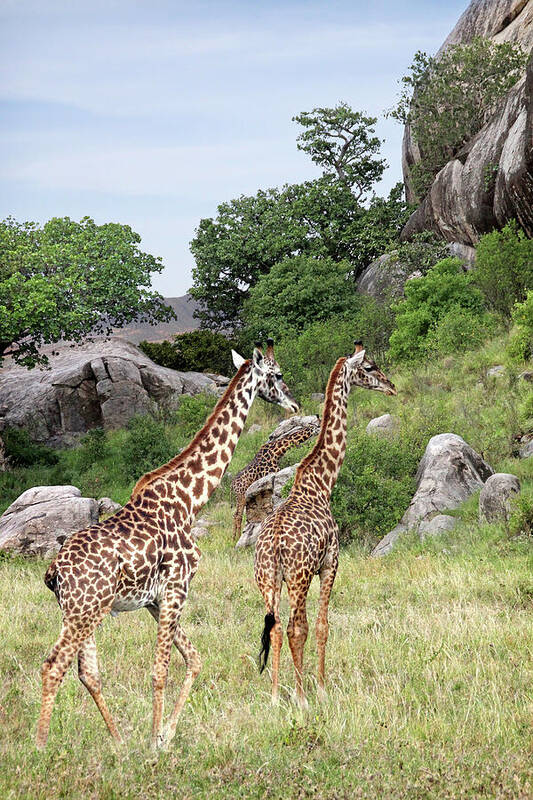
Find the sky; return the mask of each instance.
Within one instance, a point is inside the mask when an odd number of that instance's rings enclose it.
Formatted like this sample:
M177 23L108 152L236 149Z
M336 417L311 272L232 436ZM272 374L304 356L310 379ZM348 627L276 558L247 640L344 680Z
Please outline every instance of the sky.
M390 165L376 191L384 195L401 177L401 126L382 115L395 104L401 76L405 74L417 49L434 54L468 4L465 0L314 0L257 1L229 0L0 0L0 216L44 222L52 216L93 217L98 224L111 221L128 224L142 236L142 249L163 258L164 272L154 276L153 287L166 296L183 295L192 284L189 243L201 218L216 216L218 204L245 193L315 178L320 174L307 155L296 149L297 125L290 119L299 112L344 101L356 109L379 118L377 132L384 141L382 152Z

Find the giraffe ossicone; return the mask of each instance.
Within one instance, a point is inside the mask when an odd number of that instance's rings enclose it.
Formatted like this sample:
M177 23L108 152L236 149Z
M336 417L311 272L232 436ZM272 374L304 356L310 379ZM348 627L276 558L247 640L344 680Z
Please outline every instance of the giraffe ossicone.
M325 652L328 635L328 608L331 591L337 571L339 550L338 529L330 508L330 496L343 461L346 449L347 403L351 387L356 386L395 395L396 388L366 353L361 343L356 342L354 355L337 360L328 380L320 433L312 451L300 462L289 496L263 523L256 543L255 556L255 580L264 598L266 612L259 659L260 672L266 666L269 651L272 646L272 700L276 703L278 695L280 653L283 639L280 615L280 601L283 582L287 585L290 609L287 634L295 671L297 700L303 706L307 705L303 684L303 651L308 631L306 599L313 576L319 574L320 592L316 631L318 655L318 693L324 695L325 679Z
M299 407L285 384L271 346L264 355L258 347L249 361L238 356L239 369L203 427L184 450L166 464L144 475L134 487L130 500L121 510L101 523L74 534L67 540L46 572L45 583L55 594L64 615L60 635L42 667L42 703L36 738L37 748L43 748L46 744L55 697L69 665L77 655L79 676L93 698L112 736L120 742L120 735L102 694L94 636L95 629L108 613L146 608L158 623L156 650L152 676L153 693L152 740L155 746L167 746L174 736L179 716L201 665L200 656L180 626L180 616L201 555L189 532L195 517L219 483L229 463L256 394L295 413ZM172 645L179 650L186 664L185 678L167 724L163 729L163 702Z

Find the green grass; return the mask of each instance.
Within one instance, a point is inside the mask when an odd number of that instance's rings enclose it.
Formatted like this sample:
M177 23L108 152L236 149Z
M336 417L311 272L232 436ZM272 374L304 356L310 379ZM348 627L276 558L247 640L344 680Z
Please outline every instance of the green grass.
M456 512L460 522L454 531L423 543L408 535L388 558L371 561L359 537L343 549L330 607L330 634L327 657L328 699L321 705L316 698L316 657L314 633L318 586L312 585L308 605L310 632L305 653L309 713L301 713L292 701L293 673L286 639L282 651L280 706L271 708L268 671L259 677L256 662L265 608L253 580L253 553L232 550L229 484L227 477L204 511L214 524L200 544L203 556L185 608L183 626L203 657L203 667L185 708L171 750L155 758L149 747L151 712L151 671L156 629L151 617L142 611L106 619L96 634L106 697L127 742L122 747L114 746L91 699L71 668L57 698L47 751L38 754L32 745L40 700L40 665L59 633L60 615L55 599L42 582L45 562L6 558L0 561L0 726L0 797L8 799L104 798L110 800L148 798L318 798L337 800L352 798L529 798L533 796L533 551L531 538L500 526L478 525L476 496ZM531 428L524 410L529 386L517 381L511 368L503 379L487 380L485 369L503 361L504 340L495 340L477 352L391 375L400 390L396 399L357 390L351 397L349 427L358 436L370 418L388 410L400 418L399 437L421 455L430 435L448 430L460 434L498 470L517 473L529 498L533 496L533 460L516 460L514 436ZM75 450L64 453L54 470L69 482L98 480L98 492L124 501L129 484L121 478L120 448L125 432L109 435L110 451L88 474L77 472ZM272 407L256 402L248 422L262 424L262 431L242 436L229 470L234 475L253 455L283 414ZM0 488L4 505L24 480L34 486L46 472L44 467L6 475ZM184 673L180 657L173 654L167 696L167 715ZM304 402L304 413L317 413L318 405Z

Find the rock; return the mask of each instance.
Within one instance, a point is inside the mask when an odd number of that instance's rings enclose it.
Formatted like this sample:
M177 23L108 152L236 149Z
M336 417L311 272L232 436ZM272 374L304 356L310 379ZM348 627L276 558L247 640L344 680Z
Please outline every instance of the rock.
M449 243L446 247L450 257L458 258L462 263L464 269L468 271L474 268L476 255L476 248L463 244L463 243L454 241Z
M528 382L533 382L533 372L531 371L524 371L518 375L518 379L520 380L524 380Z
M98 503L94 499L81 497L81 491L73 486L42 486L29 489L13 502L0 518L0 550L27 555L37 555L48 558L56 554L65 540L74 532L90 527L98 522Z
M428 193L406 224L402 234L404 240L423 230L432 230L447 240L470 246L475 245L482 235L516 218L530 238L533 234L533 149L531 145L533 133L533 62L531 58L525 76L512 87L483 127L436 176ZM442 47L440 52L453 44L470 42L476 36L490 37L496 42L510 41L521 46L525 52L530 52L533 44L533 4L522 0L473 0ZM417 202L411 183L411 167L420 162L420 152L407 125L404 133L403 150L403 167L407 202Z
M389 435L397 428L397 420L390 414L385 414L373 419L366 425L366 434Z
M249 434L254 434L262 430L262 426L257 423L253 423L249 428L247 432Z
M513 495L520 492L520 482L517 477L511 474L503 473L496 473L489 477L481 490L479 500L479 518L480 522L492 522L502 520L508 520L510 515L510 500Z
M108 497L103 497L98 500L98 512L100 517L106 517L110 516L115 513L122 508L121 504L114 501Z
M503 377L505 374L505 367L502 365L496 365L498 366L491 367L487 372L487 376L490 377Z
M75 347L64 344L58 345L50 359L49 369L28 370L8 362L0 374L0 405L7 408L4 418L6 427L25 427L33 440L56 446L62 446L73 443L93 427L115 428L124 426L135 414L145 414L158 409L172 410L177 408L182 394L197 394L203 391L218 393L217 383L202 373L183 373L158 366L136 347L116 337Z
M311 393L310 395L310 399L315 402L323 402L325 398L325 394L323 393L317 392L319 393Z
M384 555L390 551L401 534L409 530L418 530L422 521L433 518L436 513L456 508L481 487L494 471L461 437L451 433L437 435L431 438L419 465L416 478L416 492L409 506L398 525L378 543L370 555L377 556Z
M533 438L519 448L519 458L528 458L533 456Z
M235 547L244 547L254 544L257 539L263 520L282 502L281 491L287 482L295 475L298 464L284 468L276 473L272 473L254 482L248 489L246 493L246 523L241 536Z
M433 536L453 529L457 523L457 519L448 515L442 514L437 514L431 518L423 520L420 524L419 529L419 535L422 540L427 536Z
M202 538L208 535L209 531L207 527L198 525L195 525L191 528L190 533L194 540Z
M315 425L318 433L320 426L320 418L316 415L309 415L305 416L299 415L295 415L282 421L271 433L268 438L269 442L275 440L297 429L311 425Z
M214 382L217 386L221 387L225 387L230 384L231 378L216 373L204 372L203 374L210 380Z

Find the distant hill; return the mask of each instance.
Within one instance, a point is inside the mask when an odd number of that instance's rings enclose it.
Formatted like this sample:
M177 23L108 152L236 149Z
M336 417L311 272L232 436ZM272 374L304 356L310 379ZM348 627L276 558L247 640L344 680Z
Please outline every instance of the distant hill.
M142 322L133 322L124 327L115 329L115 333L121 337L135 344L143 340L154 341L161 341L169 338L176 334L197 329L200 322L192 316L199 304L187 294L181 297L165 298L165 302L175 310L177 318L167 323L159 323L152 325Z

